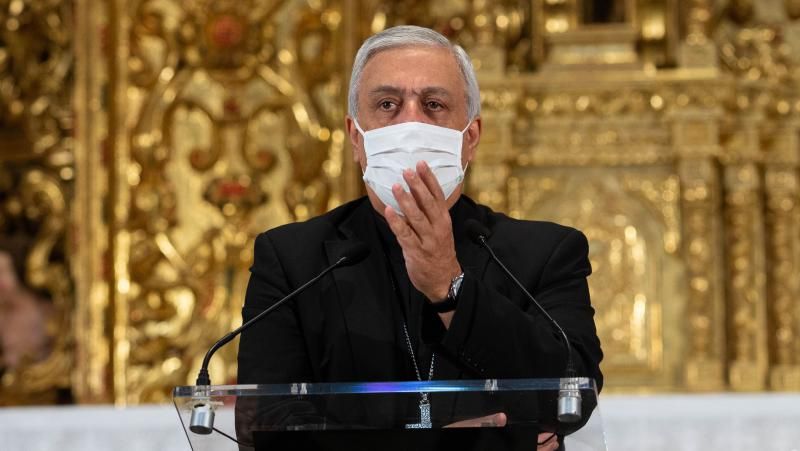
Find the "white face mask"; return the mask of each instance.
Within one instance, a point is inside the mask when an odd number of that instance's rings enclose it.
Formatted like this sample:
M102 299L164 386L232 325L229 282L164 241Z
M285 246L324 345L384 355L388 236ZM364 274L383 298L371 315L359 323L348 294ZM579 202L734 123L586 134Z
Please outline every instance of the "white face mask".
M398 203L394 197L391 188L394 184L400 184L406 192L410 191L402 176L403 170L408 169L415 170L417 161L425 161L436 177L447 199L464 179L464 171L461 165L461 155L463 134L470 124L461 131L419 122L408 122L384 127L364 132L356 120L354 120L357 130L362 134L367 163L363 179L384 204L390 206L397 212L402 214Z

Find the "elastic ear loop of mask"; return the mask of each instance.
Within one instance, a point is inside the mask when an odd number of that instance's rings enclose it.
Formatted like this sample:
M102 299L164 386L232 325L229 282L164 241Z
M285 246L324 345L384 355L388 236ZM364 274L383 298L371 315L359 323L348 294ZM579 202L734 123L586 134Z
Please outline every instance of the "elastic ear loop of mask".
M353 117L353 121L356 128L358 130L362 137L362 148L365 137L365 133L361 127L360 126L357 119ZM367 170L362 169L362 180L365 175L366 171Z
M362 140L365 134L365 133L361 127L360 126L357 119L353 118L353 121L355 126L362 136Z
M464 134L473 122L473 120L470 120L464 129L461 131L462 135ZM463 169L464 175L465 175L469 166L469 162L468 160L464 168ZM463 153L463 149L462 147L462 151Z

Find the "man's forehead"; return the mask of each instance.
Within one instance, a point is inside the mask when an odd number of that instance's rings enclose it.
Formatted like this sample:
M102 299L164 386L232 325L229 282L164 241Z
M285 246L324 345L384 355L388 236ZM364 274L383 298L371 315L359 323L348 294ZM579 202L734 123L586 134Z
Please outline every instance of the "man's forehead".
M404 46L380 51L369 59L364 68L362 82L360 88L368 93L412 90L417 93L432 93L453 95L459 90L464 89L461 72L454 54L446 48L427 46Z
M381 50L373 54L368 60L365 65L365 69L377 65L403 65L412 60L416 65L424 61L425 67L414 66L419 69L426 67L432 67L451 70L453 69L458 70L458 65L455 54L449 49L442 47L438 47L423 45L409 45L390 48Z

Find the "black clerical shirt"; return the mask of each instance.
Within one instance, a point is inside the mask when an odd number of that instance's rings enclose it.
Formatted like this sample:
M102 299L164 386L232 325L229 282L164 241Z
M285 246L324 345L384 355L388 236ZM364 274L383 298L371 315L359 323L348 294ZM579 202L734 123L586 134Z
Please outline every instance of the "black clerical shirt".
M463 377L463 373L453 361L441 352L439 343L447 331L438 315L430 306L424 295L414 287L408 276L401 247L384 217L374 210L373 219L381 241L383 255L393 286L394 298L385 300L392 304L392 322L395 327L396 348L402 362L398 362L398 368L408 368L407 379L416 380L416 376L403 329L403 324L407 324L409 336L422 380L428 380L432 354L436 352L433 379L458 379ZM464 208L463 200L458 200L450 210L451 219L454 230L454 239L457 249L468 241L463 225L469 218L468 208Z
M392 318L395 333L396 349L404 362L398 362L400 368L408 368L410 373L405 376L411 379L416 379L417 375L414 369L412 356L407 344L403 325L407 326L410 342L413 349L421 380L428 380L429 376L431 356L431 347L423 343L421 339L421 329L423 310L423 305L426 301L424 295L415 288L409 279L404 260L402 250L384 218L375 212L375 224L380 236L387 271L392 284L393 298L384 300L391 304Z

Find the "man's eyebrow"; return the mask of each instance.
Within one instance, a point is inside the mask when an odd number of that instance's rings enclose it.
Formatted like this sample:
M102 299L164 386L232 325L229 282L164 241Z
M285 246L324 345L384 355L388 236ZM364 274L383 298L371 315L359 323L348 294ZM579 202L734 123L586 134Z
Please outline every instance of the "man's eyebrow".
M396 86L388 85L380 85L372 89L368 94L373 97L385 94L403 95L407 91L404 89ZM414 91L412 92L422 96L431 95L437 95L445 97L451 97L450 91L443 87L435 86L423 88L420 92Z
M390 94L401 95L406 91L403 89L395 86L387 85L379 85L371 90L369 93L370 97L385 94Z
M421 94L422 96L431 95L436 95L449 98L451 96L450 91L443 87L432 86L434 87L427 87L422 89Z

